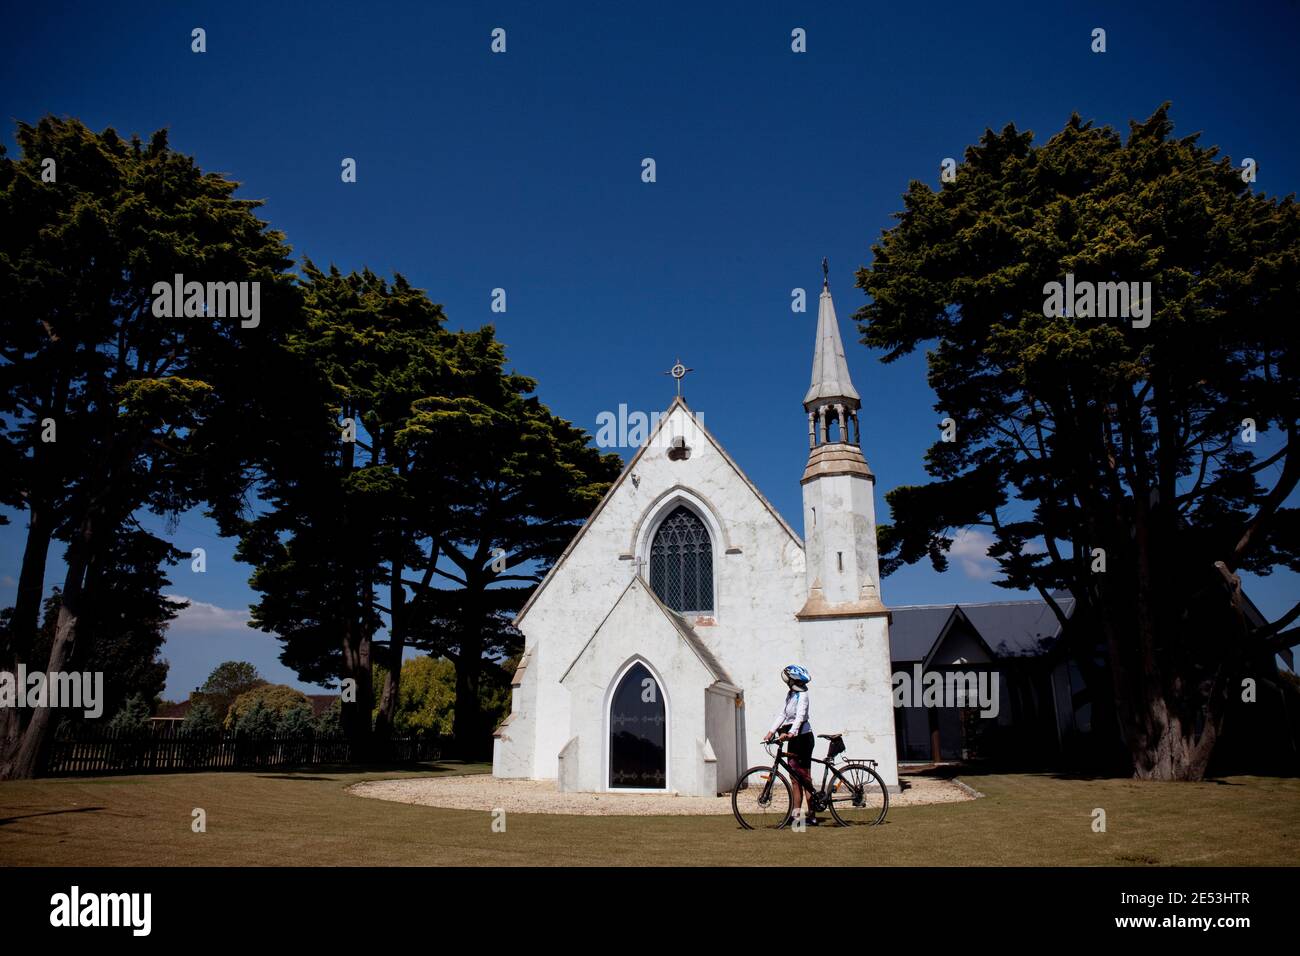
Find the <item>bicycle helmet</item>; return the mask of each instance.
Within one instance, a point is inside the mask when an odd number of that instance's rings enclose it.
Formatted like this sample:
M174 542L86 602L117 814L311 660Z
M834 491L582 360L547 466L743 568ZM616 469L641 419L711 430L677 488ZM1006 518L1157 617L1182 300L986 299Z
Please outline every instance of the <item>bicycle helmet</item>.
M806 669L796 664L792 664L785 667L782 672L782 678L788 685L799 684L807 685L812 679Z

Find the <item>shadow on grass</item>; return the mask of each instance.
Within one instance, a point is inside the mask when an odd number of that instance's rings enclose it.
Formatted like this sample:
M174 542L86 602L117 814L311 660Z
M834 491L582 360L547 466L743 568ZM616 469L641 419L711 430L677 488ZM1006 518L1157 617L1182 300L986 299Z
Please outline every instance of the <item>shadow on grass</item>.
M1054 768L1039 766L1016 766L990 762L968 761L954 761L930 766L905 768L900 766L899 773L947 779L959 776L999 776L1016 775L1064 781L1096 781L1113 780L1117 781L1133 779L1130 775L1102 770L1075 768Z
M964 772L970 772L971 768L950 763L925 766L900 766L898 772L901 783L905 777L922 777L946 780L951 779Z
M71 782L95 778L103 779L217 773L248 773L263 779L309 780L323 780L362 773L408 773L417 774L440 773L456 774L490 772L490 763L447 759L420 763L395 762L354 763L330 765L307 765L262 768L251 766L192 768L141 768L117 770L99 770L73 773L65 772L44 776L39 779Z
M246 768L246 772L254 773L259 779L311 780L326 780L341 776L375 773L447 774L484 773L489 772L490 766L484 763L454 760L441 760L432 762L413 763L358 763L323 766L315 765L299 767L277 768L275 773L265 772L259 773L257 768Z
M45 811L0 818L0 826L8 825L19 821L38 817L77 813L102 811L107 808L100 806L82 807Z
M1231 781L1213 777L1206 777L1198 781L1158 780L1153 779L1146 781L1130 774L1075 771L1058 771L1050 773L1045 772L1029 774L1033 776L1047 777L1054 780L1067 781L1104 781L1129 782L1172 783L1187 782L1210 783L1218 785L1236 787L1245 787L1245 783Z

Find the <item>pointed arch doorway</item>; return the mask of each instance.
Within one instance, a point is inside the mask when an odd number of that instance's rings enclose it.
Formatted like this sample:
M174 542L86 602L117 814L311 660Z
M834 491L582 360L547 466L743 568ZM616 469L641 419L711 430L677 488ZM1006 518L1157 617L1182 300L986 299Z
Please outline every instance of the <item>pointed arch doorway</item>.
M608 773L607 784L610 789L667 790L667 736L668 718L667 705L660 682L643 662L636 660L627 667L617 681L610 697L608 713Z

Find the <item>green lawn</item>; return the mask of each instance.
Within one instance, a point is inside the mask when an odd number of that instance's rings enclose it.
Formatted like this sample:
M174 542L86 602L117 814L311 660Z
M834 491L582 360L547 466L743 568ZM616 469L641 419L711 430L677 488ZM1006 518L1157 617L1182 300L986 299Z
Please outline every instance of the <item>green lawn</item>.
M788 864L793 844L809 863L948 865L1293 865L1300 856L1300 779L1238 777L1200 784L1162 784L1120 780L1076 780L1036 774L969 775L962 778L987 797L963 804L894 809L882 827L849 831L826 827L801 833L740 831L731 817L588 817L512 814L505 833L492 833L488 813L426 808L348 796L343 788L359 780L483 771L482 767L446 764L409 771L355 772L314 769L300 772L210 773L0 782L0 865L533 865ZM207 810L208 833L191 833L191 811L197 806ZM1107 833L1091 831L1092 810L1106 809Z

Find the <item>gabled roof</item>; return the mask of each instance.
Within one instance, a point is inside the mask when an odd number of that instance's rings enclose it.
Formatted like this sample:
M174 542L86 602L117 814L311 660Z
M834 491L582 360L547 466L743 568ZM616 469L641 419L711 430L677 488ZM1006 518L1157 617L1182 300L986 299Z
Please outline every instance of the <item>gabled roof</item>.
M640 586L655 606L660 610L715 681L735 686L716 657L685 619L664 604L639 573L632 577L599 624L558 680L562 683L594 641L608 619L634 586Z
M1060 636L1062 626L1050 607L1044 600L894 607L890 631L891 659L895 661L925 661L948 629L951 618L963 615L996 657L1033 656L1047 652ZM1053 594L1054 598L1068 617L1076 607L1074 598L1064 594Z
M652 447L658 434L665 426L673 411L680 405L684 412L691 416L694 425L704 436L802 551L804 545L801 539L729 455L718 441L690 409L683 398L677 395L669 407L660 417L655 427L627 464L622 472L612 485L515 617L513 623L517 627L584 536L593 523L626 480L648 448Z
M963 605L962 609L972 623L981 633L999 657L1041 654L1054 644L1061 632L1061 624L1048 604L1040 600ZM1072 597L1055 597L1067 617L1073 613L1075 601Z
M667 617L716 681L734 685L721 663L683 616L667 606L642 577L638 575L639 582L645 589L648 596Z
M931 665L945 643L959 625L963 625L959 632L963 634L969 633L986 654L990 661L1000 656L988 643L966 614L963 606L959 605L954 607L951 615L922 663L927 667Z
M893 617L889 627L891 659L895 661L922 661L926 659L946 629L949 621L953 615L956 605L893 607Z

